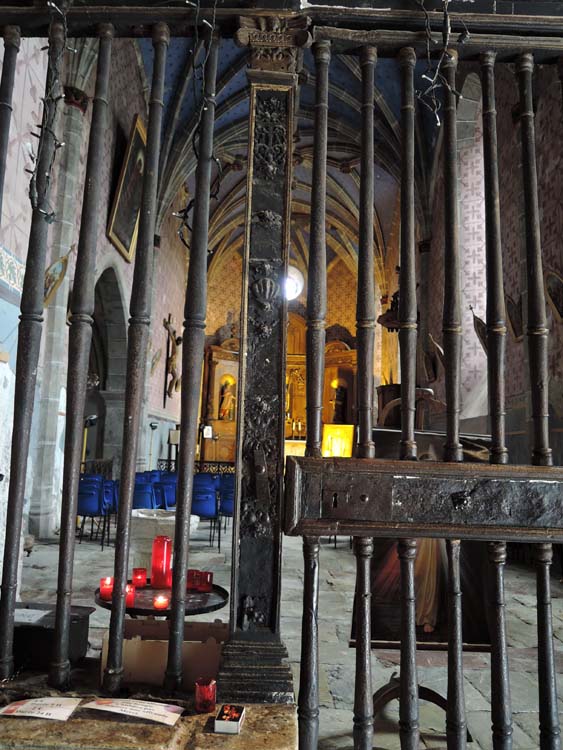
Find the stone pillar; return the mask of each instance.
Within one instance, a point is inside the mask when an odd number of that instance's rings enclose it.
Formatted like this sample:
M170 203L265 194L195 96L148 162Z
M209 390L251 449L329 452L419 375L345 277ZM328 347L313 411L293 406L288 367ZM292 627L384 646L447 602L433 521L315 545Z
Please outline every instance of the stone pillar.
M250 111L245 253L244 257L237 437L237 499L234 524L231 599L231 640L224 650L219 685L222 700L268 702L294 699L290 668L283 669L282 658L287 655L279 634L281 571L285 385L287 305L283 291L289 255L294 101L301 47L311 42L305 19L267 18L245 19L235 38L240 45L250 47Z
M68 271L47 308L43 362L37 428L37 440L30 505L29 530L40 538L52 537L59 524L62 482L67 358L67 312L70 283ZM80 152L84 136L88 96L84 93L97 56L97 39L85 39L72 43L77 52L67 58L68 63L65 79L65 105L61 119L61 141L65 143L57 175L57 190L54 207L57 220L52 229L50 263L67 254L77 239L77 198L81 193L79 184L80 170Z

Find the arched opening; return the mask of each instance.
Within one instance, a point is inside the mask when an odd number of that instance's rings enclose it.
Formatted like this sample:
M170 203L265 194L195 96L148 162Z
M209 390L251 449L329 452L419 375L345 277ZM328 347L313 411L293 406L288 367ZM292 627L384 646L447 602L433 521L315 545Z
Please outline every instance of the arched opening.
M92 338L90 353L87 397L86 402L85 418L96 416L95 424L89 427L86 449L86 461L92 461L104 459L113 461L112 469L114 476L119 469L123 424L124 395L126 383L126 315L118 280L114 269L110 267L103 272L96 283Z

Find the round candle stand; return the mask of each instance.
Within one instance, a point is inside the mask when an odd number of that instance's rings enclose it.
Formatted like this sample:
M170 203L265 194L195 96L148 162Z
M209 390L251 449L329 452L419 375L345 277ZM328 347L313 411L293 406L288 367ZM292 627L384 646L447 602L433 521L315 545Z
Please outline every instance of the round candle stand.
M153 588L149 578L145 587L135 589L134 606L126 606L126 613L132 617L167 617L170 613L172 605L172 591L168 588ZM219 585L214 584L210 592L186 591L185 610L186 615L195 615L204 614L219 610L227 604L229 597L228 591ZM165 609L155 609L153 601L160 593L169 599L169 606ZM112 606L111 600L101 599L100 590L96 588L95 595L95 601L98 606L111 610Z

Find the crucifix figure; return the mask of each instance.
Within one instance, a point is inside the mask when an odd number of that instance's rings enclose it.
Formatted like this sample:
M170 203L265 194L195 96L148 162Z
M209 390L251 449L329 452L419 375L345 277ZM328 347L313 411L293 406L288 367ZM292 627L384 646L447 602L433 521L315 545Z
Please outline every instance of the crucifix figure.
M164 319L163 324L168 334L169 346L166 367L166 381L170 375L170 379L167 389L167 394L168 398L172 398L174 392L179 392L181 385L181 377L177 370L178 350L182 343L182 337L176 335L176 331L173 327L171 321Z

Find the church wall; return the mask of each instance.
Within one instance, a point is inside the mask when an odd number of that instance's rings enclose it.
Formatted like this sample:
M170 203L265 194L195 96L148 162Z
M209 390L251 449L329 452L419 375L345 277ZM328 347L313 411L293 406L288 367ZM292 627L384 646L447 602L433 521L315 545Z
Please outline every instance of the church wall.
M474 332L469 304L473 305L476 312L484 321L486 310L484 207L482 152L479 144L479 150L463 148L459 152L460 182L460 243L462 255L463 283L462 421L467 431L485 431L487 422L483 417L488 410L486 396L486 358ZM501 220L505 292L517 303L523 293L525 309L525 231L521 150L519 125L514 116L519 99L517 82L512 65L498 64L496 68L496 84ZM563 115L561 103L561 90L556 68L552 66L539 66L534 77L534 97L537 104L536 120L538 181L544 268L563 274L561 243L563 228L561 153L560 145L563 140ZM525 463L529 461L528 432L529 427L527 349L525 340L517 341L509 324L507 338L506 371L508 445L512 461ZM444 217L443 212L444 185L440 158L435 189L429 278L431 282L430 299L435 301L429 313L429 330L437 341L442 342ZM552 444L557 464L563 460L563 446L560 436L563 419L563 324L556 320L548 304L550 391L550 408L552 415ZM439 398L444 398L443 374L434 388ZM481 139L481 113L479 109L476 125L477 140ZM432 421L436 427L443 423L443 412L438 412Z

